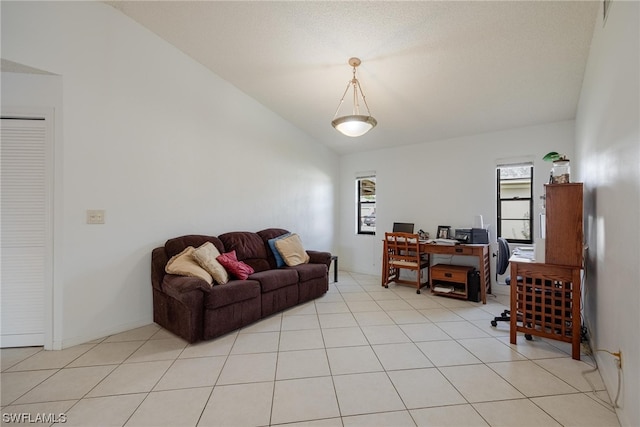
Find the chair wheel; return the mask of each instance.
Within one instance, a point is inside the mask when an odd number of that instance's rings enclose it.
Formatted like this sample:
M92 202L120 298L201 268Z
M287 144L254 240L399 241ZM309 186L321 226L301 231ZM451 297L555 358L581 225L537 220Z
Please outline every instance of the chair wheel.
M491 322L491 326L496 327L497 325L497 321L493 320Z
M388 289L388 285L384 285L384 287Z
M527 341L531 341L532 339L532 335L528 334L525 334L525 338Z
M418 294L420 294L421 293L419 289L415 292Z

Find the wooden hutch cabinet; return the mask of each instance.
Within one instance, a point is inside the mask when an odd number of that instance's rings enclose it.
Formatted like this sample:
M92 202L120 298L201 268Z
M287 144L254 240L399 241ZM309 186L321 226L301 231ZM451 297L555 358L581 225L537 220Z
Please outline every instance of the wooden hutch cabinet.
M583 183L572 183L570 184L549 184L545 186L546 202L546 230L545 253L545 262L549 264L582 267L583 261Z
M510 342L516 345L516 334L521 331L527 337L534 335L572 343L572 358L580 360L581 318L580 314L581 298L581 272L583 260L583 185L579 183L568 184L549 184L545 186L546 200L546 224L545 263L528 262L511 259L511 317Z

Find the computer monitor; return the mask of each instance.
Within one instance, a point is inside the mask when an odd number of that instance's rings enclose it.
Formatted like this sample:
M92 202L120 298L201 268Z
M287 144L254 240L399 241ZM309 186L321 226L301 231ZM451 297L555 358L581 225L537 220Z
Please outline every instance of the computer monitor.
M394 222L393 225L393 232L397 232L412 233L414 232L414 224L412 223L406 223Z

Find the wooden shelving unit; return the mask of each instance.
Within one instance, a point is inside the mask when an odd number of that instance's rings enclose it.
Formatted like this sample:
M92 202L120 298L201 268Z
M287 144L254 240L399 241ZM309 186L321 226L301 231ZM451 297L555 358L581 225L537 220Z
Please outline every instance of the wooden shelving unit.
M583 263L583 186L580 182L572 184L549 184L545 186L546 200L546 226L545 263L511 261L511 312L510 343L516 344L517 331L529 336L534 335L572 343L572 359L580 360L581 320L580 316L581 296L581 271Z
M473 267L456 265L442 264L438 264L430 267L430 287L433 294L462 299L468 299L468 282L469 272L476 269Z

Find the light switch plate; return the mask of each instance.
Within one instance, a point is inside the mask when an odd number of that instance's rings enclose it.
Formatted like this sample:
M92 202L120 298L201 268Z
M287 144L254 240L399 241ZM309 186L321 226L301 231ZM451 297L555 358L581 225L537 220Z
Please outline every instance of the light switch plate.
M87 224L105 224L105 210L87 210L87 221L86 219Z

